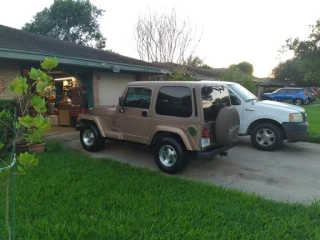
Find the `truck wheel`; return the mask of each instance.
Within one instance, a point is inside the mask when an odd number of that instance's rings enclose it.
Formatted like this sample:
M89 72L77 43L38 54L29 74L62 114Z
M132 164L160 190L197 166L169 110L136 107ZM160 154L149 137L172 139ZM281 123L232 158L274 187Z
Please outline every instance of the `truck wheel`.
M301 106L303 103L302 99L298 99L300 98L296 99L293 101L294 105Z
M91 124L85 124L87 125L83 126L80 132L80 140L82 145L85 150L92 152L96 151L101 150L104 146L105 141L104 140L101 136L97 128Z
M252 132L251 133L251 142L255 148L265 151L270 151L274 150L279 147L283 140L283 137L279 128L275 125L271 123L263 123L265 124L260 124L254 128Z
M174 174L175 174L181 171L187 166L188 162L188 157L185 150L183 145L176 140L170 137L165 137L160 140L157 144L154 150L154 158L157 165L162 171L167 173Z

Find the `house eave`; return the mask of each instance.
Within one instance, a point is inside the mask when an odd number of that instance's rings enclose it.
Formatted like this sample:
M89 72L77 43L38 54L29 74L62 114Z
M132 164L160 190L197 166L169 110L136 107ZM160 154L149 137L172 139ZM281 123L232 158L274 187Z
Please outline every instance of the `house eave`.
M116 68L122 71L129 71L142 73L157 74L165 74L171 71L168 69L155 68L151 67L137 65L133 65L115 62L109 62L97 60L88 59L80 58L65 56L57 55L46 53L31 52L27 51L8 49L0 48L0 59L26 60L33 61L43 61L45 57L56 57L60 64L65 64L77 66L88 67L98 69L103 69L112 70Z

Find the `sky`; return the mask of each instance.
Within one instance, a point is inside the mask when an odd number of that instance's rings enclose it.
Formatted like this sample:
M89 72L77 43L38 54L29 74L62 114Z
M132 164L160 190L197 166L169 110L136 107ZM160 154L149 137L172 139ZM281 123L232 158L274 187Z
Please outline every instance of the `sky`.
M309 26L320 19L320 0L314 0L210 0L185 1L171 0L161 0L157 1L145 0L126 1L122 0L113 1L91 0L94 5L105 10L104 16L99 21L103 35L107 38L106 49L111 49L119 54L139 59L135 46L134 31L138 16L150 10L161 12L175 9L180 19L189 21L192 27L196 26L198 34L202 34L201 40L195 53L207 64L215 68L227 67L232 64L237 64L243 61L251 62L254 68L254 76L259 77L267 77L278 63L293 56L289 53L280 57L278 51L288 38L294 38L298 37L302 40L307 38L310 31ZM31 21L35 14L52 4L54 0L11 0L2 2L0 10L0 24L19 29L26 23Z

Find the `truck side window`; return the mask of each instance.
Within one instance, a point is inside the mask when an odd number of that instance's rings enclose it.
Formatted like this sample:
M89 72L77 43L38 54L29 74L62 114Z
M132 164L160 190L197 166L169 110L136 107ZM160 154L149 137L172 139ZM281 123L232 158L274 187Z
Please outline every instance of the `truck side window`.
M151 100L152 90L148 88L136 87L129 87L125 97L124 103L124 107L138 108L149 109Z
M231 91L229 91L231 103L231 105L241 105L241 102L239 98Z

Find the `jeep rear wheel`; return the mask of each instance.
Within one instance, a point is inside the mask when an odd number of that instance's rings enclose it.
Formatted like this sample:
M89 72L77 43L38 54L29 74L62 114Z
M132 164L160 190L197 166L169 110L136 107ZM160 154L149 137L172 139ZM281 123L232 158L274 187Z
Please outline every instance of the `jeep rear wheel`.
M82 145L85 150L92 152L96 151L101 150L104 146L105 141L104 140L101 136L97 128L91 124L87 124L83 126L80 132L80 140Z
M274 150L279 147L283 140L283 137L279 128L275 125L271 123L263 123L265 124L260 124L255 127L251 133L251 142L255 148L260 149L258 150L270 151Z
M173 138L169 137L165 137L158 142L154 150L154 158L157 165L161 170L167 173L174 174L175 174L181 171L187 166L188 162L188 157L185 150L183 145Z

